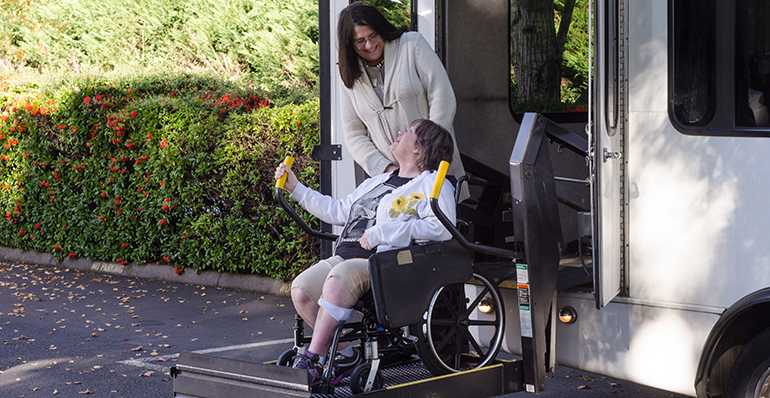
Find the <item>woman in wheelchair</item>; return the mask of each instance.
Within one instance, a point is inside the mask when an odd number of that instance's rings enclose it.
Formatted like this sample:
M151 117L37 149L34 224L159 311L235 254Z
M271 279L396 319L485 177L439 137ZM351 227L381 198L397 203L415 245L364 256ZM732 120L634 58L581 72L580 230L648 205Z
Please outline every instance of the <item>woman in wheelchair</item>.
M375 252L408 246L414 240L442 241L451 239L451 235L436 217L429 204L429 195L436 176L436 170L442 160L451 162L454 146L453 138L447 130L430 120L420 119L413 122L408 130L400 132L390 148L400 167L394 171L369 178L359 185L354 192L342 199L335 199L310 189L300 183L290 168L281 163L276 169L275 179L287 175L284 189L306 210L325 222L344 227L335 245L335 256L316 263L302 273L293 281L291 295L296 311L313 330L313 337L307 351L297 355L293 367L307 370L316 382L320 381L327 352L331 345L335 329L350 318L355 304L370 288L368 257ZM345 372L360 363L362 355L352 345L344 346L341 342L335 357L332 384L339 382ZM453 184L444 184L439 195L440 208L454 224L456 214Z

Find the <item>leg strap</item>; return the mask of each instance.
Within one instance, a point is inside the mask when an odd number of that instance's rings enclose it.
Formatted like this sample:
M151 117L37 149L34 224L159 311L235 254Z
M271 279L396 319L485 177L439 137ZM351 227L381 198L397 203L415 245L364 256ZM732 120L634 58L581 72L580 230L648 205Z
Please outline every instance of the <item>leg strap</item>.
M343 308L327 301L321 296L318 301L319 306L320 306L332 317L339 322L347 321L351 317L353 310L352 308Z

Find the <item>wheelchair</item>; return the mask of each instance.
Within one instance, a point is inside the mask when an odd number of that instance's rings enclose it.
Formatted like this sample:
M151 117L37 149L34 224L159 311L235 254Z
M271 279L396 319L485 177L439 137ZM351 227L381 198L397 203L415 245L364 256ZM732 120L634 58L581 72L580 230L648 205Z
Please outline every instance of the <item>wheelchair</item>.
M333 394L335 386L330 383L338 343L360 341L365 361L347 372L349 390L355 394L383 388L386 382L381 370L394 365L420 360L424 369L434 376L477 369L492 364L502 345L505 323L505 311L498 285L504 279L511 276L511 262L515 255L514 251L468 242L460 231L440 210L437 199L449 164L442 161L430 198L431 209L454 237L451 241L418 243L408 247L374 254L369 259L371 290L362 297L354 308L361 315L359 320L342 324L335 331L321 383L313 388L313 393ZM337 235L314 230L292 209L283 196L283 179L276 183L276 201L308 236L336 241ZM305 336L304 321L296 314L294 330L294 348L281 354L276 364L280 366L291 366L299 348L310 343L312 337ZM487 181L473 176L463 176L457 180L456 189L464 183L484 186ZM503 277L492 278L486 270L503 269ZM479 262L478 257L493 258L493 262ZM291 158L286 158L286 164L291 167Z

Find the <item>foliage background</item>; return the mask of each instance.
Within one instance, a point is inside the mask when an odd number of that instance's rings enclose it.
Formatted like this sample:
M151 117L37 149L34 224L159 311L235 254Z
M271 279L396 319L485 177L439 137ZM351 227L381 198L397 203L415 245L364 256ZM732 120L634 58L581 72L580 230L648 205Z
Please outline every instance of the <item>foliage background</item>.
M317 164L309 158L310 149L318 141L317 56L317 5L313 0L277 1L239 0L231 1L95 0L0 0L0 216L0 245L53 253L58 258L77 257L126 263L160 262L173 264L180 270L189 268L265 274L286 281L319 256L318 243L307 239L274 203L272 174L276 164L287 154L295 155L295 169L306 184L317 187Z

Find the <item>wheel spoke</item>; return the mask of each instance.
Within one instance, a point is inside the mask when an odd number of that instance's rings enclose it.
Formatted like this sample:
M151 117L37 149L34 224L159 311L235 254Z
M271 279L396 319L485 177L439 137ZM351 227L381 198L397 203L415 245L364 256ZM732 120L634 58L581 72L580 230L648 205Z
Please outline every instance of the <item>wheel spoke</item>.
M464 333L460 332L456 339L455 349L454 362L454 369L457 370L461 369L462 350L462 346L463 342L462 335Z
M466 331L466 336L467 334L468 339L476 351L483 360L484 354L484 352L482 348L469 332Z
M431 321L432 326L433 325L440 326L449 326L454 325L456 324L456 320L452 319L435 319Z
M453 336L457 335L457 329L454 325L448 334L444 337L440 343L436 348L436 352L438 352L442 351L447 344L451 341Z
M445 289L439 296L440 300L445 304L445 308L451 311L454 318L458 317L459 316L459 312L455 309L455 304L450 302L448 295L443 293L447 293Z
M485 284L485 287L481 293L479 293L472 304L468 306L464 315L470 315L471 312L477 307L479 303L486 295L489 291L489 289Z
M497 320L470 320L468 321L470 326L497 326L498 322Z

